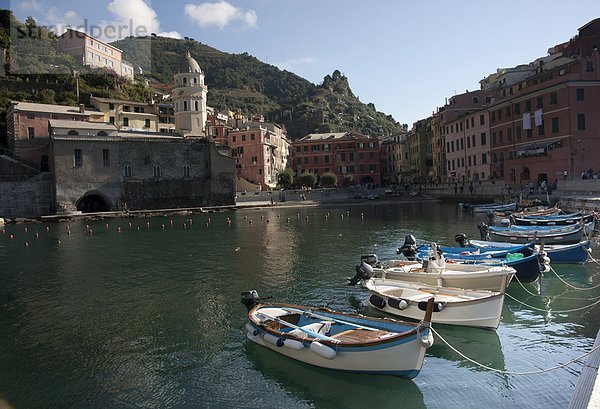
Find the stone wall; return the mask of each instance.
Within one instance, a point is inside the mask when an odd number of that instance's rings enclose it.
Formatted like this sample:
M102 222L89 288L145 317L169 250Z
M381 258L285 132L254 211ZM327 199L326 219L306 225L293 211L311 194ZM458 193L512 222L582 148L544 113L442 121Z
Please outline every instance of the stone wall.
M19 217L28 218L35 218L54 213L52 194L52 182L50 174L45 173L24 181L0 181L0 217L7 218L15 218Z

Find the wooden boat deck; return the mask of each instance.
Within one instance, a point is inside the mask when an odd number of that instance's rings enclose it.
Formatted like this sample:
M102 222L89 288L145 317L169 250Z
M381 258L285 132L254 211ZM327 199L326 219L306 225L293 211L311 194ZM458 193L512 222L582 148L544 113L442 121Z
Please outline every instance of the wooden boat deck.
M370 330L362 329L356 328L358 329L352 329L345 331L339 333L331 336L333 338L338 340L342 342L357 343L367 342L372 341L378 340L390 332L382 330Z

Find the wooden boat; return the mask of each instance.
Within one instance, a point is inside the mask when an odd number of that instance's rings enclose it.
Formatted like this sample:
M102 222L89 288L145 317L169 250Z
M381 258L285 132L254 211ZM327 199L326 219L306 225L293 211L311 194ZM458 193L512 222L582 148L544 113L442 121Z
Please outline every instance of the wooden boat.
M499 326L504 299L504 294L507 283L505 276L502 288L497 292L433 286L382 278L366 280L363 285L371 294L368 301L371 306L387 313L411 319L420 319L424 305L424 301L434 296L435 302L432 317L432 323L469 326L495 329Z
M245 327L247 338L256 343L287 357L309 364L324 368L350 372L394 375L413 379L422 369L425 352L433 343L433 338L430 328L431 317L434 305L434 297L430 296L423 313L424 319L419 323L412 323L337 312L324 308L317 308L281 303L263 303L259 298L255 290L242 293L242 303L248 308L248 321Z
M525 226L564 226L575 225L583 221L586 224L595 220L593 215L578 215L574 216L560 215L555 216L539 217L524 216L520 217L513 216L509 219L516 225Z
M483 237L491 241L505 241L513 243L526 243L531 242L538 243L559 244L578 243L583 239L584 233L584 226L580 224L573 226L511 226L507 227L503 226L488 226L481 223L478 227Z
M483 204L479 204L471 205L470 207L473 213L487 213L495 211L512 211L516 210L517 202L513 202L511 203L501 203Z
M591 252L591 241L587 240L572 244L553 244L549 245L545 244L543 249L550 260L551 264L574 263L584 263L589 259L589 255ZM487 249L492 248L497 249L502 247L509 248L513 246L521 246L521 244L517 244L502 242L495 242L476 240L467 240L468 246L464 248L475 249L480 248Z
M452 287L498 291L502 288L504 279L509 283L516 272L514 268L503 265L493 266L482 264L446 263L444 256L438 255L432 259L419 261L399 260L389 260L385 262L379 262L376 255L369 255L361 257L361 263L355 267L356 272L355 276L348 279L350 285L355 285L362 281L375 277L411 282L418 282L424 285L443 287Z

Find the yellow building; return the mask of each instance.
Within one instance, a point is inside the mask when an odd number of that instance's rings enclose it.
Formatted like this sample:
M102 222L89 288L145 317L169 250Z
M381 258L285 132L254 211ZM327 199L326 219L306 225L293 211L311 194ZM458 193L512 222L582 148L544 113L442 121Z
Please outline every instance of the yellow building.
M159 120L158 110L157 106L151 104L128 101L95 97L91 97L91 104L97 109L104 114L104 122L113 124L120 130L149 131L157 133Z

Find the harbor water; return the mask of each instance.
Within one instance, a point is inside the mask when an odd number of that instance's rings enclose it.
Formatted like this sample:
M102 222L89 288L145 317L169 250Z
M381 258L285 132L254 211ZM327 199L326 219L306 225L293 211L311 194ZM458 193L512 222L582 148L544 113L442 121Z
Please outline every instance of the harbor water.
M327 307L348 312L382 316L366 306L366 290L345 285L363 254L376 253L380 259L393 258L407 234L453 246L457 232L478 237L477 223L487 217L465 213L455 205L431 202L385 203L371 201L335 206L270 208L219 213L7 226L0 238L0 395L15 408L372 408L395 407L426 408L485 407L565 408L570 400L585 359L560 369L532 375L514 375L558 366L590 351L600 324L600 307L582 310L600 297L600 289L580 290L600 284L600 266L593 260L583 265L552 265L560 279L551 271L536 285L510 284L498 331L438 325L434 327L451 345L478 363L504 372L493 372L463 358L437 338L427 353L422 371L413 381L389 376L342 373L316 368L283 357L245 339L246 310L240 303L240 292L253 289L277 301ZM600 259L600 249L594 248L592 255Z

